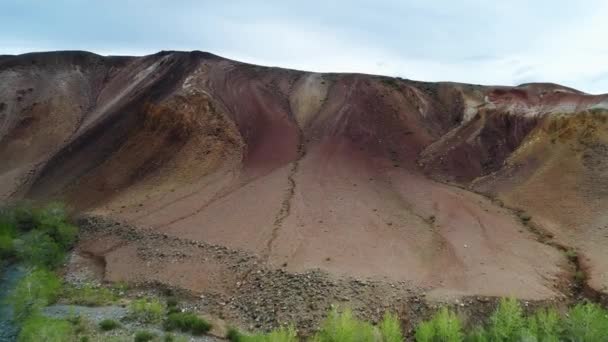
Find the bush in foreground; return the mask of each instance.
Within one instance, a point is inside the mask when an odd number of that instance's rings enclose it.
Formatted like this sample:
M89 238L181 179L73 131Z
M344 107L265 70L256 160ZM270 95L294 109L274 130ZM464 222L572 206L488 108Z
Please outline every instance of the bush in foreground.
M99 324L100 329L104 331L108 331L113 330L120 327L120 323L117 322L117 321L110 319L103 319Z

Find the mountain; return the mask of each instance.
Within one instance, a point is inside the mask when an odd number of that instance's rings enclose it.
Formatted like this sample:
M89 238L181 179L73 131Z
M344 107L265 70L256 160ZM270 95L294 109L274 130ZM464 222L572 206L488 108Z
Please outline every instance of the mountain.
M540 301L567 296L579 290L600 297L608 284L608 95L591 95L555 84L533 83L514 87L422 82L364 74L325 74L249 65L202 52L164 52L142 57L104 57L86 52L64 51L0 57L0 198L4 201L26 199L63 201L79 215L89 217L88 224L100 226L78 245L82 255L96 260L105 279L160 283L202 293L214 292L228 296L247 295L258 268L298 275L317 270L330 279L362 279L393 284L439 298L466 296L509 296ZM199 249L175 245L172 241L185 241ZM118 225L130 226L130 234L119 233Z

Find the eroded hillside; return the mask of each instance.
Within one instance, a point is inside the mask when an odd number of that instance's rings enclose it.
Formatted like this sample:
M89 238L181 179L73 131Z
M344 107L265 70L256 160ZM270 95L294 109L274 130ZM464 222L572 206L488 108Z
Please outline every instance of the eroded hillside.
M294 288L287 275L319 273L325 281L371 281L380 288L365 298L388 302L404 293L425 293L433 297L514 295L526 299L542 300L572 295L575 272L583 270L591 289L602 292L608 284L608 180L607 96L593 96L553 84L529 84L516 87L491 87L450 83L427 83L360 74L321 74L242 64L203 52L165 52L143 57L103 57L83 52L55 52L0 57L0 198L5 201L24 198L64 200L93 227L78 247L82 257L101 261L101 275L108 281L156 282L200 293L214 293L233 301L250 302L267 290L260 272L274 273L286 292ZM333 300L306 288L301 290L302 302L320 302L319 312ZM576 263L563 254L568 248L578 251ZM281 320L280 303L273 303L274 320Z

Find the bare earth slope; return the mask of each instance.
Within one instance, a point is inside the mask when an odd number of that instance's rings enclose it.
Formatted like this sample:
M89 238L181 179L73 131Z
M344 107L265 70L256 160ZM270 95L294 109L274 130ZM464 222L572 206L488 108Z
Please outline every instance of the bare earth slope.
M61 199L81 214L95 215L130 225L143 234L228 249L246 256L233 262L174 249L170 244L156 244L151 256L140 241L103 231L81 245L82 252L102 259L106 280L153 281L197 292L239 293L242 281L260 266L297 273L320 270L334 279L363 279L393 283L441 297L479 295L545 299L563 296L577 266L585 268L591 288L603 292L608 284L608 171L607 96L593 96L553 84L529 84L516 87L491 87L449 83L426 83L361 74L320 74L248 65L201 52L165 52L143 57L103 57L83 52L55 52L0 57L0 199ZM561 252L569 247L578 250L581 264L573 265ZM512 209L525 210L533 219L521 220ZM247 257L257 260L247 268Z

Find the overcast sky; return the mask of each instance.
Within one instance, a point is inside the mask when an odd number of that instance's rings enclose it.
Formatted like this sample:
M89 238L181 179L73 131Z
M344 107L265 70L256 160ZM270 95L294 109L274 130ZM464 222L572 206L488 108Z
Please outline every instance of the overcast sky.
M515 85L527 82L556 82L591 93L608 93L608 0L505 0L401 0L387 1L337 0L277 0L242 1L234 0L138 0L0 0L0 54L16 54L34 51L55 50L86 50L102 54L144 55L163 50L202 50L245 62L317 71L358 72L389 75L428 81L455 81L472 83Z

